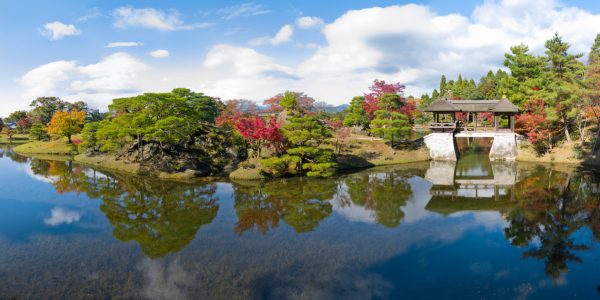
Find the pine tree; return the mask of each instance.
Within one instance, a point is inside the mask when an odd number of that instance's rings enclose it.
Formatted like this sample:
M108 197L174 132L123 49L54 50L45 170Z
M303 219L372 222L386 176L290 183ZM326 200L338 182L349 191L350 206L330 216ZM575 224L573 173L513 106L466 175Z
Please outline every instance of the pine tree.
M542 99L552 107L553 107L556 114L556 118L562 119L565 136L569 145L572 143L568 127L568 118L572 116L572 109L576 101L580 99L580 92L581 84L577 77L583 75L584 65L577 60L584 54L569 54L568 51L571 45L563 41L557 32L554 37L545 43L547 60L542 73L542 78L546 85L540 94Z
M376 111L377 118L372 121L371 122L370 126L374 135L382 137L386 141L390 141L390 146L393 150L393 145L394 139L408 134L412 131L406 115L393 111L403 106L399 96L395 94L387 94L380 96L380 110Z
M442 75L440 85L440 89L439 94L443 96L447 90L446 91L447 87L446 79L445 75Z
M364 96L357 96L352 99L350 106L347 110L347 113L343 122L343 126L349 127L354 126L360 126L367 127L370 121L363 107L365 98Z
M511 70L510 76L504 77L500 82L501 90L503 94L507 94L509 100L519 107L523 107L526 101L531 100L530 97L534 92L534 88L540 86L539 79L542 69L544 60L529 53L529 47L522 43L519 45L511 47L512 54L505 54L506 59L502 64Z

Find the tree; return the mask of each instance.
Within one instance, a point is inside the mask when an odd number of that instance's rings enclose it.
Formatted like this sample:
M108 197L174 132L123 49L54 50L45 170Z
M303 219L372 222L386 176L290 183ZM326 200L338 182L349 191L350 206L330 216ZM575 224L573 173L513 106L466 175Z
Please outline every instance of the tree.
M85 111L79 111L75 109L70 112L60 110L55 113L50 121L47 126L46 130L49 134L53 134L59 136L68 138L68 142L71 143L71 138L72 134L79 133L82 129L82 125L85 123L86 113Z
M250 116L258 114L258 106L253 102L249 100L240 100L234 99L225 101L225 104L222 108L219 116L215 120L216 125L229 128L234 128L235 123L241 118L246 118Z
M305 110L305 112L311 112L314 108L315 100L311 97L302 92L292 92L297 102L297 106ZM285 95L285 93L280 93L268 99L263 101L263 105L270 107L265 111L269 112L278 112L284 110L280 104L280 103Z
M81 135L83 142L77 145L80 153L83 153L84 149L90 148L96 146L98 140L97 136L97 132L100 124L97 122L90 122L85 124L81 132Z
M44 129L44 126L40 123L38 124L32 124L29 134L31 138L38 140L38 141L46 137L46 133Z
M297 107L298 106L298 102L296 97L294 93L290 91L286 91L284 95L281 97L280 106L287 109L293 109Z
M48 123L57 111L64 111L68 110L69 106L68 102L64 101L57 97L40 97L32 101L30 105L32 108L31 112L33 117L40 117L45 125Z
M296 107L297 103L293 93L287 91L281 101L281 106L288 108L288 120L290 123L284 126L281 131L289 143L291 147L286 150L287 155L262 160L263 167L262 172L274 176L281 176L290 165L294 165L298 171L307 170L307 176L325 177L333 175L337 170L337 166L335 154L332 149L323 149L318 147L327 139L332 136L330 131L319 123L315 117L306 113L303 107Z
M22 132L25 130L29 130L29 129L34 122L32 119L28 118L23 118L18 121L17 121L16 125L17 129L18 129Z
M27 115L27 111L22 110L20 111L16 111L10 114L9 117L5 118L4 120L4 124L5 124L12 127L16 126L16 123L20 120L28 117Z
M102 113L97 109L91 109L93 110L88 110L88 114L87 119L88 122L99 122L109 117L109 113L107 112Z
M393 84L387 84L382 80L375 79L373 85L370 87L371 93L365 95L365 100L363 106L370 120L373 120L375 117L375 111L379 110L379 97L385 94L396 94L400 97L400 101L404 103L398 111L399 112L406 115L410 119L412 116L414 105L407 103L405 98L403 97L403 93L405 86L399 83Z
M210 97L200 93L193 92L189 89L181 88L175 88L171 93L180 97L183 97L191 108L195 111L195 116L199 121L213 124L215 123L215 119L219 114L219 107L215 98Z
M279 130L281 126L276 117L272 116L268 126L264 119L258 116L253 117L240 119L235 123L235 127L251 146L251 148L255 150L257 157L261 157L261 149L264 147L272 147L279 151L283 151L283 137Z
M553 108L546 108L543 100L537 99L526 103L523 108L526 113L516 116L516 124L515 129L518 133L522 133L526 134L531 142L538 145L539 149L543 151L547 149L552 149L552 142L553 144L552 135L557 132L551 121L547 119L547 114L549 111L553 111Z
M406 136L412 132L407 116L394 110L402 106L402 103L399 96L395 94L385 94L380 97L379 106L380 110L376 111L377 118L371 121L370 126L374 135L382 137L385 140L390 142L390 146L393 150L393 145L394 139L402 136Z
M563 41L557 32L554 37L545 43L546 51L548 58L547 64L544 67L542 78L546 85L540 92L541 99L545 100L550 106L555 108L557 116L563 120L564 133L568 144L572 143L568 127L568 118L572 116L572 109L575 101L579 100L581 85L578 79L583 73L584 65L578 60L584 54L568 54L570 44Z
M504 77L500 84L502 92L508 95L510 101L520 107L524 105L526 101L530 100L531 96L534 92L533 88L541 85L539 78L542 72L544 62L543 58L535 56L529 53L529 47L522 43L521 44L510 48L513 54L505 54L504 66L509 68L511 72L510 76Z
M335 108L330 104L324 101L319 101L314 103L315 111L318 119L319 118L320 118L322 114L329 114L333 112Z
M358 96L353 98L351 102L349 107L348 107L346 116L342 124L346 127L357 126L367 127L370 121L363 107L365 98L364 96Z
M440 83L440 90L439 92L441 96L444 96L447 90L447 84L445 75L442 75Z

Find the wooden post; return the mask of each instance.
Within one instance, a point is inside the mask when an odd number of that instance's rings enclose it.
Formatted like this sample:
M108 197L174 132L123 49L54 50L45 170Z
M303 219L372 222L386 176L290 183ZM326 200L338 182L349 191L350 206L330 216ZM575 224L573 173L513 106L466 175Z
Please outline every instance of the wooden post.
M497 114L498 113L494 113L494 132L497 133L498 131L498 126L499 128L498 121L499 123L499 118Z
M478 129L477 128L477 112L474 113L475 121L475 131L476 133Z
M514 115L510 115L510 126L511 132L514 132Z

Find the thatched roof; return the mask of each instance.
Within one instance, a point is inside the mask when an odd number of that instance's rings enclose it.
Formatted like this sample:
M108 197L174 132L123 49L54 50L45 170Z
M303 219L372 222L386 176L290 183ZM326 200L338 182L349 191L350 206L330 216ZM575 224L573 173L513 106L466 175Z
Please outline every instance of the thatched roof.
M506 99L504 98L500 100L440 100L425 108L423 111L428 112L487 112L510 113L515 113L519 111L519 108Z
M521 109L515 105L508 100L504 98L500 100L499 100L497 104L493 106L490 110L493 112L517 112Z
M428 112L455 112L460 111L460 108L446 100L443 100L436 102L429 106L424 109L423 111Z

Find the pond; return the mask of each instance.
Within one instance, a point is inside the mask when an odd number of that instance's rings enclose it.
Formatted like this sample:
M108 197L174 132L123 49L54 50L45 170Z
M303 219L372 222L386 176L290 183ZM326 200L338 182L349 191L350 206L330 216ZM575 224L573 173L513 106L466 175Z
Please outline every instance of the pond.
M426 162L375 168L342 174L330 179L292 178L262 182L200 181L164 181L87 167L65 159L44 157L26 157L14 153L10 145L0 146L0 299L533 299L598 298L600 289L600 255L596 252L600 239L599 172L589 168L509 162L490 162L485 153L489 151L490 139L460 139L461 159L457 162Z

